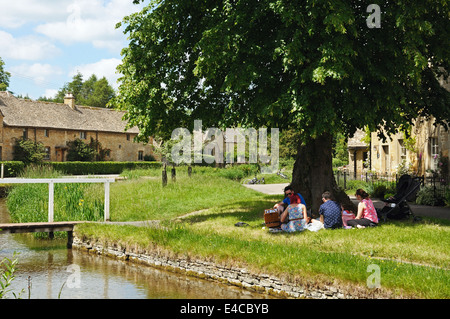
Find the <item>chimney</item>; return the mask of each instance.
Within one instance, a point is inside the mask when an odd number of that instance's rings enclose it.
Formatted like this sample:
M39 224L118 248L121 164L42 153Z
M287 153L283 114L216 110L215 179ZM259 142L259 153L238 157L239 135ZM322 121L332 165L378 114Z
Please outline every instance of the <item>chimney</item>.
M65 104L69 106L73 109L75 109L75 98L72 93L66 93L65 97L64 98L64 104Z

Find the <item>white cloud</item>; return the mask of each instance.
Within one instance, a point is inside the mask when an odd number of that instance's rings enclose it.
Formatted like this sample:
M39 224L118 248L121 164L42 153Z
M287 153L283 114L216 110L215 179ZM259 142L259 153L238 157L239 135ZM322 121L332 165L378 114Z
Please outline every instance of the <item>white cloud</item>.
M49 98L54 98L58 92L58 90L54 89L46 89L44 95L42 96Z
M113 58L109 59L103 59L97 62L89 64L79 65L72 69L69 75L71 78L79 72L83 75L83 79L86 80L92 75L95 74L99 78L105 77L113 88L117 89L118 85L117 80L120 76L120 74L116 74L116 70L117 66L121 63L120 59Z
M56 46L50 42L42 39L33 35L16 38L9 33L0 30L0 56L7 58L21 60L39 60L58 55L61 51Z
M64 18L65 13L65 9L73 0L61 0L57 1L51 0L30 0L10 1L6 1L1 1L0 20L0 27L9 29L22 27L24 25L28 23L34 23L44 21L57 21Z
M118 22L122 21L123 17L139 10L143 6L135 6L132 1L114 0L107 2L99 0L76 0L65 6L65 13L61 15L61 19L57 21L53 21L38 25L34 30L48 37L62 42L65 44L71 44L79 42L85 42L92 43L94 47L101 48L107 48L113 50L118 50L122 47L125 37L121 30L114 28Z
M57 85L56 83L52 83L50 79L54 76L63 74L63 71L58 67L53 66L49 64L44 64L36 63L31 65L27 64L22 64L8 68L11 73L12 77L15 77L34 81L35 85L48 87Z

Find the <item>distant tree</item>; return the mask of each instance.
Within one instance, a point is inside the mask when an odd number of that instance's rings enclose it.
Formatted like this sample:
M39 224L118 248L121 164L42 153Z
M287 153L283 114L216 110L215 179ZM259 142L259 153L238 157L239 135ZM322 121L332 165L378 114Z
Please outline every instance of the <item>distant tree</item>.
M83 90L87 91L89 89L90 94L82 98L82 104L97 107L106 107L108 102L115 96L114 90L108 82L106 78L104 77L98 80L93 74L90 79L83 83Z
M0 91L6 91L9 85L9 81L11 74L5 70L4 71L4 66L5 64L1 58L0 59Z
M46 101L51 101L59 103L63 103L65 95L70 92L74 95L77 104L98 107L106 107L108 103L115 95L114 90L105 77L98 79L96 75L92 75L88 80L84 81L82 74L78 72L73 78L71 82L65 84L58 92L54 98L40 98L37 100Z
M16 98L20 99L31 100L31 99L28 94L28 92L24 97L22 94L16 95Z

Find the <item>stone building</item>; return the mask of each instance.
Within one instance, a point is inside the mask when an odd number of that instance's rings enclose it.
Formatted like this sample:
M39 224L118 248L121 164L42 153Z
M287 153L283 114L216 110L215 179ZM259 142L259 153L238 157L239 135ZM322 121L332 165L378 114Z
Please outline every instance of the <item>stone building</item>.
M353 137L349 138L347 144L349 159L349 163L347 169L355 178L360 175L364 173L366 169L370 169L370 161L368 161L369 152L370 146L363 141L366 134L364 130L357 130Z
M448 159L450 155L450 131L446 131L441 125L434 125L434 119L427 120L423 119L417 119L411 128L410 136L406 137L405 133L399 132L389 137L384 141L377 136L377 132L372 132L371 137L370 146L361 140L365 135L364 131L358 130L353 137L348 140L349 163L348 168L350 175L360 176L367 171L370 171L389 176L408 171L420 176L432 174L433 170L439 174L444 173L448 175L448 172L441 172L443 167L448 167ZM441 176L447 179L450 176Z
M140 132L134 127L125 131L126 124L122 119L124 112L111 109L76 105L74 97L70 94L66 96L63 103L56 103L19 99L7 92L0 92L0 160L6 161L13 160L13 147L17 139L24 137L43 144L47 153L45 160L50 161L67 161L67 143L78 138L88 143L93 139L101 143L102 148L111 150L105 160L120 161L142 161L146 155L152 155L152 139L146 144L133 142L134 137Z
M450 180L449 172L450 142L450 130L448 131L441 125L435 125L435 118L426 119L422 118L418 118L411 124L410 136L407 137L404 132L399 132L389 137L384 141L378 137L377 132L371 132L370 146L360 140L366 134L360 130L348 141L349 161L349 171L356 171L355 176L369 170L373 172L390 175L407 172L422 176L436 173L445 180ZM443 88L450 92L450 79L445 80L441 77L439 82ZM364 160L366 164L364 168L363 164ZM366 161L368 157L371 161Z
M432 171L440 171L440 169L448 159L450 148L450 131L446 131L441 125L434 125L434 119L427 120L423 119L417 119L411 129L410 137L406 137L405 133L399 132L384 141L378 138L376 132L372 133L371 152L372 169L375 171L390 174L395 174L401 171L409 171L421 176Z

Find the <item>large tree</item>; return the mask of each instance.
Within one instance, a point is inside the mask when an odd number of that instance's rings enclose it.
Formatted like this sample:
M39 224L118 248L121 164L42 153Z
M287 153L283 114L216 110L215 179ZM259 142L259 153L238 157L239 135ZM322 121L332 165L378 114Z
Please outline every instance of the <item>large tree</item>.
M124 62L117 68L123 75L118 95L113 103L128 112L126 116L130 126L138 125L143 140L152 135L168 137L174 128L185 127L192 131L194 119L201 119L205 127L229 127L236 126L295 128L300 134L293 174L293 184L317 212L323 190L331 190L339 200L349 200L337 188L332 172L332 137L338 132L348 135L365 126L374 131L383 127L388 134L406 126L417 116L436 117L437 123L446 125L449 118L449 93L440 86L437 79L441 77L447 78L449 67L449 9L447 0L421 1L389 0L369 2L380 6L380 12L362 1L326 0L195 0L188 1L154 0L140 12L124 18L122 23L130 41L129 46L122 51Z

